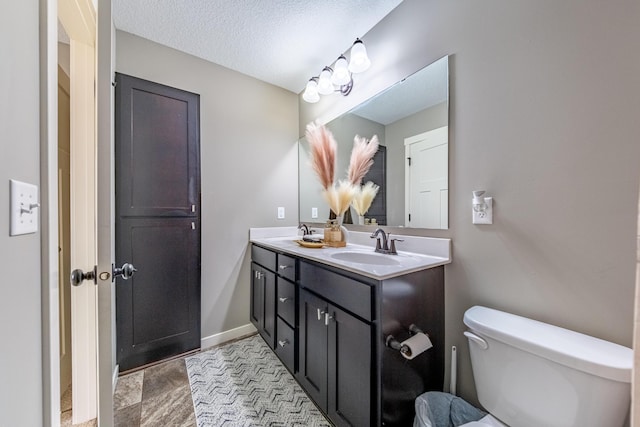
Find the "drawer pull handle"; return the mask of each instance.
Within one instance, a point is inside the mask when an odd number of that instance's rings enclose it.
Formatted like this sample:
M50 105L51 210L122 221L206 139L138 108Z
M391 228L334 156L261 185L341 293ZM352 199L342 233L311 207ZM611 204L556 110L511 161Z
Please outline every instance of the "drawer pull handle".
M282 303L284 303L290 299L286 297L280 297L279 300Z
M292 266L286 265L279 265L279 269L282 270L284 270L291 267Z
M318 321L321 321L322 319L322 315L326 313L326 311L325 310L321 310L319 307L317 310L317 313Z
M325 326L328 326L331 319L334 317L327 312L326 311L324 315L325 317Z
M278 341L279 346L281 347L285 347L285 345L289 344L289 341L285 339L286 340L282 340Z

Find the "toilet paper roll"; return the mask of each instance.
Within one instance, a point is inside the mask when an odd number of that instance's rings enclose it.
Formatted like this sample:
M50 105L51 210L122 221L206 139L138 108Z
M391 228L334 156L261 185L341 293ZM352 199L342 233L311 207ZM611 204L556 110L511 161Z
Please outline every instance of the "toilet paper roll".
M423 333L417 333L410 338L406 340L401 343L401 352L404 357L409 360L414 358L425 351L434 346L427 335Z

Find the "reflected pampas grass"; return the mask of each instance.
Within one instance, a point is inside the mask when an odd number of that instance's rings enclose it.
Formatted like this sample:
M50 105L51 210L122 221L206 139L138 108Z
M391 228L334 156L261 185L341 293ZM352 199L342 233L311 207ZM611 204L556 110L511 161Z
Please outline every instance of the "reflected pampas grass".
M354 185L360 185L363 179L373 164L373 158L379 147L377 135L373 136L370 141L365 138L355 135L348 171L348 180Z
M364 216L369 209L373 201L376 196L379 189L379 186L370 181L363 186L355 189L355 193L351 204L356 212L360 216Z

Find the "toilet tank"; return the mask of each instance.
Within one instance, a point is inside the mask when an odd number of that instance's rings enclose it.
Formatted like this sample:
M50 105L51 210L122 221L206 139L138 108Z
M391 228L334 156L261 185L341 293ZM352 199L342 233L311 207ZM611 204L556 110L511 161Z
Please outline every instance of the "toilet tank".
M622 426L628 413L630 402L630 388L633 353L629 348L586 335L519 316L476 305L465 312L464 323L470 330L464 334L468 337L473 372L479 401L493 416L512 427L585 427Z

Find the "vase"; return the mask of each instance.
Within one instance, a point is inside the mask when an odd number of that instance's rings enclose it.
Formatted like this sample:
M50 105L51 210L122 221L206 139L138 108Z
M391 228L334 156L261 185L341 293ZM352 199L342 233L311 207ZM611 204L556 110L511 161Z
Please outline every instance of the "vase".
M364 215L358 215L358 225L365 225L365 219Z
M325 227L324 236L325 244L329 246L337 247L341 247L345 246L348 239L348 230L342 225L342 221L341 217L339 217L334 219L330 219Z

